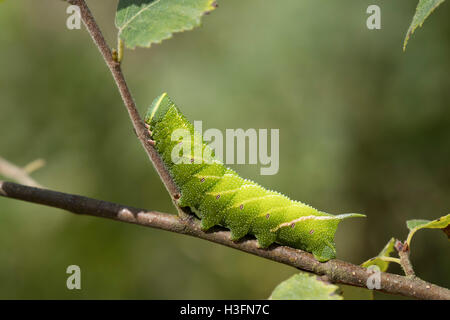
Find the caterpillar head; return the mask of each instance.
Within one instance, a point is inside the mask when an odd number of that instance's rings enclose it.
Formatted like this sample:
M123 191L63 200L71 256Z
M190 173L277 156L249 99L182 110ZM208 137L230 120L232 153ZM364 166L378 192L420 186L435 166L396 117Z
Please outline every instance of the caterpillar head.
M144 120L150 127L154 127L157 123L161 121L170 108L177 108L174 104L170 99L167 94L168 93L163 93L153 101L151 105L148 109L145 115Z

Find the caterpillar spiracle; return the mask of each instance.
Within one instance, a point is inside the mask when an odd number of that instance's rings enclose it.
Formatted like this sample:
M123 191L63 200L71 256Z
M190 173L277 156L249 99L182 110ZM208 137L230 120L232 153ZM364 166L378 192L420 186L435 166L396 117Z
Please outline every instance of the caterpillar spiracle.
M292 200L286 196L274 191L268 190L250 180L242 178L234 171L215 159L212 150L168 96L164 93L156 99L146 113L145 120L156 149L180 191L179 207L189 207L201 220L202 229L207 230L214 226L219 225L229 229L233 240L238 240L248 234L255 236L260 247L265 248L275 243L311 252L318 261L326 261L336 256L334 237L338 223L344 218L365 216L360 214L351 214L332 215L318 210L301 202ZM186 143L190 152L184 153L174 162L174 156L180 155L182 148ZM200 149L201 159L193 158ZM183 136L180 132L188 132Z

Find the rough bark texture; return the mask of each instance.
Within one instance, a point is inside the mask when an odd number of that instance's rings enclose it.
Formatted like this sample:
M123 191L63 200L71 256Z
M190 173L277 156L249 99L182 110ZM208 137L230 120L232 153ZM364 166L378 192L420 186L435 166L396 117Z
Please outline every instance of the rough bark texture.
M256 240L248 237L238 242L233 242L230 238L230 232L223 229L217 228L207 232L203 232L200 227L200 221L192 216L181 217L174 215L141 209L114 203L93 199L82 196L69 194L12 183L0 181L0 196L18 199L63 209L78 214L83 214L111 219L140 225L192 236L220 244L294 267L306 271L325 276L332 282L361 287L366 287L367 279L371 275L366 268L335 259L324 263L318 262L310 253L284 246L273 245L266 249L259 248ZM381 273L381 287L378 291L421 299L445 299L450 300L450 290L429 283L415 277L409 277L386 273Z

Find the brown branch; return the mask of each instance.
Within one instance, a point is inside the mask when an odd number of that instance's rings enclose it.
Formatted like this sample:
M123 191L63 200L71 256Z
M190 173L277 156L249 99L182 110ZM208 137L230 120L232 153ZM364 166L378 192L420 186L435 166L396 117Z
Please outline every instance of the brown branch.
M144 123L140 116L121 69L120 63L115 60L110 49L103 36L90 10L84 0L67 0L70 4L79 6L82 20L95 44L98 48L111 72L133 125L134 130L137 136L158 173L173 200L179 192L178 188L173 181L161 158L153 146L148 142L149 138L148 132L144 125ZM179 211L181 210L177 207Z
M396 246L394 246L398 253L400 260L400 264L406 276L412 277L416 276L414 271L409 257L410 255L410 251L408 243L405 241L404 243L400 242L402 241L396 240L395 245Z
M365 268L335 259L322 263L317 261L312 254L285 246L273 245L266 249L259 248L257 242L254 238L247 237L241 241L235 242L230 239L230 232L221 228L216 228L208 232L203 232L200 227L200 221L192 216L185 218L174 215L141 209L123 205L60 192L26 186L10 182L0 182L0 195L6 197L37 203L63 209L74 213L100 217L126 222L192 236L220 244L278 262L306 271L325 276L331 282L361 287L366 287L367 280L371 273ZM420 279L386 273L380 273L381 281L381 292L396 294L419 299L445 299L450 300L450 290L431 284Z

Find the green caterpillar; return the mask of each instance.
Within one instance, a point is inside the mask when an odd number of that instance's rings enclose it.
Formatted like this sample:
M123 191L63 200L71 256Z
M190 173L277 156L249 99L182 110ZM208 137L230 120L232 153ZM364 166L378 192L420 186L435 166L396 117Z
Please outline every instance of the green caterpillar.
M260 247L265 248L275 242L284 245L310 252L320 261L326 261L335 257L336 253L334 241L334 235L338 224L343 218L364 216L359 214L351 214L333 215L321 212L307 205L289 198L277 192L267 190L254 182L240 177L236 172L226 167L220 161L216 160L210 147L206 145L200 134L194 130L194 126L189 122L165 93L156 99L146 113L145 120L157 150L179 189L181 195L178 201L179 207L189 207L201 220L202 229L206 230L217 225L230 229L232 240L238 240L248 234L255 235ZM189 150L180 155L180 150Z

